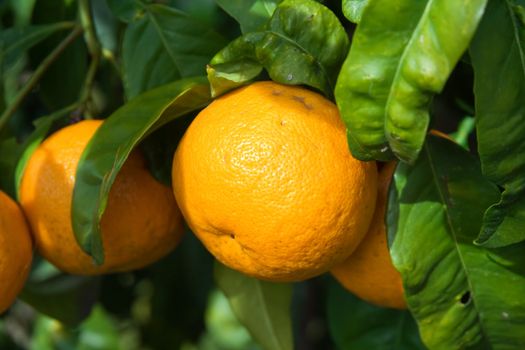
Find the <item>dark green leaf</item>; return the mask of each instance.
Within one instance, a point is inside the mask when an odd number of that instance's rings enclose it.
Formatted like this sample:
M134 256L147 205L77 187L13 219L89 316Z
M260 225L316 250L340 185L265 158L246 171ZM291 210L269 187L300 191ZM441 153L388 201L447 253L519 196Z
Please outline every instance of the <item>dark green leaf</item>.
M478 149L484 175L493 182L503 187L504 191L498 203L490 207L485 214L478 242L490 247L504 246L525 240L525 156L525 126L523 122L525 115L525 27L512 2L505 0L495 0L490 2L471 47L471 57L475 75L475 101Z
M85 43L82 37L78 37L72 44L70 44L50 66L40 80L37 91L49 111L54 111L77 102L87 71L88 55ZM52 24L58 21L62 21L75 20L77 13L77 2L73 1L55 0L49 0L45 1L36 1L33 16L33 23L40 24ZM38 66L44 58L48 56L65 38L70 33L57 33L44 40L29 51L31 62L34 67Z
M180 78L205 74L206 65L214 54L226 44L225 39L210 28L203 24L194 20L184 13L163 5L148 5L144 7L145 13L140 19L128 25L124 37L122 52L123 70L123 78L127 98L131 98L147 90Z
M271 79L278 82L288 84L305 84L322 91L326 96L331 97L337 74L348 49L349 42L345 31L334 13L324 6L312 0L284 0L277 8L263 30L249 33L235 40L217 54L212 60L208 68L208 76L214 97L219 95L234 87L244 84L255 78L264 67L267 71Z
M49 37L50 35L59 31L72 28L73 23L69 22L62 22L46 25L39 25L20 27L14 27L0 31L0 63L2 63L2 70L4 71L10 69L22 56L27 50L43 40Z
M369 0L342 0L342 8L344 16L350 21L354 23L359 23L361 19L364 10Z
M141 7L139 1L135 0L106 0L108 6L111 10L115 16L124 22L130 22L138 16L141 15Z
M423 144L429 122L428 108L431 97L442 89L453 68L468 45L483 12L486 0L463 2L436 0L419 1L409 0L396 1L384 0L369 0L353 38L352 46L339 76L335 93L337 102L349 131L349 144L354 157L365 160L377 159L387 160L392 158L390 148L400 160L412 162L416 159Z
M406 350L425 349L420 340L417 325L408 311L404 311L379 307L366 303L347 291L332 278L328 287L327 304L327 315L330 329L334 342L340 350L381 350L385 349Z
M429 349L520 349L525 347L525 334L522 330L525 320L525 243L497 250L490 250L474 245L473 241L479 231L483 214L487 207L498 198L498 189L482 176L478 161L460 146L442 137L429 136L421 155L413 166L399 164L391 187L387 220L393 263L402 276L408 304L419 325L421 337Z
M97 38L99 41L103 50L103 53L107 56L108 52L114 54L117 50L117 39L118 23L116 17L112 13L109 8L106 1L93 1L91 4L93 23L96 33Z
M77 240L84 251L93 256L98 263L103 263L104 255L100 233L100 220L105 209L109 192L117 174L134 147L146 136L166 123L195 110L202 108L210 102L209 88L204 77L183 79L147 92L133 99L110 116L97 131L89 143L81 157L77 171L72 204L72 217L73 227Z
M216 0L216 3L226 12L230 15L240 24L242 33L244 34L255 31L261 28L268 20L271 17L277 6L282 0Z
M217 284L229 300L231 306L238 319L250 332L253 337L264 349L273 350L280 350L293 349L293 340L290 313L290 309L292 294L292 284L280 284L267 282L252 278L230 269L217 262L214 273Z
M59 271L50 264L41 258L35 263L35 267L31 273L30 277L19 297L24 301L40 312L60 321L61 322L68 325L76 325L86 318L89 314L98 296L99 281L99 277L70 276Z

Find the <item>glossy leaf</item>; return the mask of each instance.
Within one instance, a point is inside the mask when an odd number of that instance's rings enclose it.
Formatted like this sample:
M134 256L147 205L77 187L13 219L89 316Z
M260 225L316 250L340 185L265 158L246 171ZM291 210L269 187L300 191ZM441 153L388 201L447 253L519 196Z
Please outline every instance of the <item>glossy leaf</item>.
M498 198L498 189L482 176L478 161L460 146L442 137L429 136L421 155L413 166L402 163L397 168L390 191L389 207L387 219L391 253L394 265L402 275L408 305L417 321L425 345L431 349L517 349L525 347L525 335L522 331L525 323L525 265L524 244L496 250L488 250L473 244L473 240L478 234L483 214L487 207Z
M429 122L429 103L435 93L440 92L458 60L467 47L482 14L486 0L463 2L440 0L414 1L369 0L362 15L361 21L355 33L350 51L339 76L335 93L337 102L349 131L349 145L355 157L365 160L376 159L387 160L392 158L390 148L399 159L412 163L417 157L423 144Z
M416 322L408 311L404 311L386 308L382 308L366 303L347 291L338 283L332 279L328 287L327 304L327 314L331 335L338 349L345 350L381 350L385 349L408 350L425 349L420 339Z
M264 67L271 79L277 82L288 84L305 84L321 91L327 96L331 97L337 74L346 54L349 43L347 35L336 16L326 7L312 0L285 0L279 5L266 25L262 30L249 33L235 40L217 54L211 61L207 69L213 95L217 96L232 88L246 83L258 76Z
M525 116L525 36L525 28L518 11L524 7L516 8L513 1L503 0L490 1L489 6L472 43L470 53L475 75L475 94L476 124L478 148L484 175L504 189L499 202L488 209L485 215L478 242L490 247L504 246L525 240L525 159L523 155L525 151L525 124L522 120ZM519 4L525 4L522 0Z
M62 30L69 29L73 26L71 22L59 22L54 24L44 25L39 25L19 27L14 27L0 31L0 62L2 65L2 70L7 70L17 62L27 50L48 37L54 33Z
M129 24L124 35L122 51L122 65L124 86L127 98L131 98L154 87L186 77L200 75L204 75L206 65L214 54L227 43L223 37L202 23L194 20L182 12L163 5L152 4L144 7L145 14L137 20Z
M282 0L216 0L216 3L239 23L243 34L250 32L256 31L265 24L272 15L278 5Z
M147 92L130 101L111 115L97 131L89 143L81 157L77 170L75 187L73 192L72 213L73 228L78 242L84 251L93 256L96 261L101 264L105 260L100 232L100 221L105 209L109 192L117 174L133 149L146 136L164 124L190 112L202 108L210 101L209 88L205 78L186 78Z
M359 23L361 19L364 10L369 0L342 0L342 8L344 16L350 21L354 23Z
M219 287L227 297L234 312L238 319L249 331L253 337L265 350L280 350L293 349L293 343L290 310L292 291L292 284L280 284L263 281L249 277L230 269L219 263L216 263L214 273L216 281Z

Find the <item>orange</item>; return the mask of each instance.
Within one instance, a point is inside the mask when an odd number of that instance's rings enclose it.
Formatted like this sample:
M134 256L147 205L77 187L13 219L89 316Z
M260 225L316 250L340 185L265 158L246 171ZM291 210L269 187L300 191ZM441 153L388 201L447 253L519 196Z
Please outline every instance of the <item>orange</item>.
M366 235L355 251L342 263L333 268L330 273L347 289L362 299L375 305L400 309L406 308L406 302L404 296L404 291L400 274L393 266L387 244L387 239L385 223L385 216L387 201L388 188L395 169L395 162L385 164L379 174L379 180L377 204L372 223Z
M271 281L299 281L321 274L343 260L352 252L366 232L373 214L376 196L377 172L375 164L362 162L353 158L348 149L345 127L334 104L318 94L300 87L282 85L272 82L258 82L231 92L215 100L196 117L184 135L175 153L172 170L174 193L187 223L209 251L222 263L247 275Z
M4 193L0 191L0 296L0 313L6 310L13 302L24 285L28 275L32 261L33 245L27 224L22 212L16 203Z
M37 248L40 254L62 270L74 274L86 275L125 271L140 268L153 262L164 256L176 246L183 234L183 220L170 188L159 183L150 175L142 154L137 151L132 152L117 176L109 195L107 207L101 221L101 231L105 257L104 265L97 266L90 257L81 250L74 236L71 220L71 203L77 165L84 148L102 122L93 120L80 122L57 131L42 143L34 153L27 164L20 187L20 200L34 233Z

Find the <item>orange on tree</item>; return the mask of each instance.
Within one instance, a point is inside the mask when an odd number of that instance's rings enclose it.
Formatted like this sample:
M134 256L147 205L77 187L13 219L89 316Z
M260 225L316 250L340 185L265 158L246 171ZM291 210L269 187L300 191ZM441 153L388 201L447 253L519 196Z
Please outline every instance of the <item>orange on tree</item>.
M74 274L88 275L132 270L143 267L163 257L175 247L180 240L183 232L183 221L171 189L156 181L148 171L144 157L137 151L132 152L117 176L109 194L108 203L101 221L101 232L106 261L100 266L96 265L91 258L80 249L74 236L71 220L71 203L77 165L83 150L102 122L94 120L86 120L59 130L44 141L33 154L27 164L20 187L20 200L33 231L37 248L40 254L62 270Z
M21 210L15 201L14 201L3 192L0 191L0 313L4 312L13 302L23 287L29 273L32 260L33 249L33 245L28 226Z
M326 272L334 265L344 260L356 247L368 229L375 207L377 179L377 170L374 162L367 163L354 159L348 150L346 129L334 104L317 93L300 87L283 85L272 82L259 82L235 90L218 98L199 113L185 133L175 153L172 171L174 193L187 223L209 251L223 264L251 276L271 281L294 281L303 280Z
M366 301L379 306L401 309L407 308L404 296L404 291L400 274L393 266L388 248L385 222L388 188L395 169L395 162L390 162L383 166L379 173L378 195L376 208L372 222L367 233L355 251L342 263L334 267L331 271L332 275L348 290L357 296Z

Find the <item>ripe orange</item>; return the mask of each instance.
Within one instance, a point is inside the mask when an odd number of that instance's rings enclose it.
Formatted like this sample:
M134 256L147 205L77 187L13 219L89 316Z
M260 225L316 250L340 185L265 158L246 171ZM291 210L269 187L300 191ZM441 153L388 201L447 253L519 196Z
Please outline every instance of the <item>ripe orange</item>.
M380 306L402 309L406 308L406 302L404 296L404 291L400 274L393 266L387 244L386 229L384 220L387 202L388 187L395 169L395 161L384 165L379 174L379 180L377 204L372 223L367 234L354 252L342 263L333 268L330 273L347 289L364 300Z
M375 206L377 179L376 164L362 162L353 158L348 150L346 130L335 105L320 95L300 87L283 85L272 82L258 82L221 96L199 113L186 132L175 153L172 169L174 192L187 223L210 252L223 264L257 278L275 281L298 281L321 274L346 258L354 249L367 231Z
M179 241L183 232L182 218L171 189L157 182L149 173L142 155L136 151L132 153L117 176L110 193L106 210L101 221L101 230L106 262L101 266L95 265L92 259L79 248L75 239L71 222L71 203L77 165L82 152L93 135L102 122L91 120L82 122L63 128L44 141L34 153L27 164L21 184L20 193L21 203L33 230L38 250L42 256L64 271L74 274L88 275L130 270L140 268L157 260L172 250Z
M33 246L28 227L22 212L16 203L4 193L0 191L0 296L0 313L6 310L13 302L24 285L30 270L32 259L32 253Z

